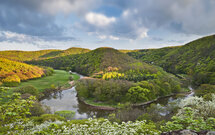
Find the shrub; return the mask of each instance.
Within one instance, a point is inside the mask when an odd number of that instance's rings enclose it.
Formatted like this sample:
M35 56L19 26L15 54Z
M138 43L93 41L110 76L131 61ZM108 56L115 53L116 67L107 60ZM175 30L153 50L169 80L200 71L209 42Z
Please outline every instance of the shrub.
M39 116L48 112L50 112L50 109L48 107L44 106L39 102L35 101L37 102L34 102L33 106L30 108L31 116Z
M185 107L183 117L181 116L174 116L172 117L172 121L168 121L165 126L164 126L160 128L164 131L170 131L177 130L188 129L197 131L208 130L215 130L215 118L210 117L206 119L205 119L202 117L195 117L195 114L192 108L188 107Z
M87 120L78 120L66 122L46 122L43 124L38 125L34 126L30 126L33 128L28 129L24 132L22 133L29 134L66 134L83 135L81 134L88 135L106 135L110 134L119 135L125 134L124 135L130 134L137 135L141 134L146 135L156 135L160 134L160 131L156 130L156 126L152 123L146 123L146 121L138 121L134 122L128 121L130 122L123 122L119 124L115 122L113 123L106 119L89 119Z
M25 124L28 120L28 118L26 116L30 114L29 109L31 107L32 107L33 102L35 99L34 97L30 97L30 98L25 100L21 98L19 93L14 93L11 95L6 95L6 90L1 88L0 89L0 97L3 97L1 98L0 99L0 134L5 134L9 132L10 131L19 131L24 129L23 124ZM6 98L9 100L6 102L2 99Z
M134 86L136 87L131 87L128 91L128 93L126 95L127 98L129 102L130 101L134 103L148 101L148 99L147 94L151 91L146 88L143 88L139 86Z
M72 81L74 80L72 75L71 77L70 75L69 80Z
M65 118L65 119L70 120L74 117L75 113L74 111L64 110L62 111L56 111L55 114Z
M44 67L45 71L44 69L44 75L47 76L51 76L54 72L53 68L48 67Z
M38 117L31 117L32 120L37 123L44 123L46 121L52 122L57 121L65 121L65 118L62 117L58 115L54 114L44 114Z
M215 117L215 96L213 93L211 101L206 101L201 97L192 97L182 100L179 105L180 108L177 115L179 116L183 116L186 111L184 108L188 107L192 107L193 113L196 118L199 117L204 117L202 118L206 119L210 117Z
M37 97L38 99L39 95L39 90L34 87L35 86L27 85L29 86L24 86L20 88L15 90L15 92L17 92L23 94L27 94L27 93Z

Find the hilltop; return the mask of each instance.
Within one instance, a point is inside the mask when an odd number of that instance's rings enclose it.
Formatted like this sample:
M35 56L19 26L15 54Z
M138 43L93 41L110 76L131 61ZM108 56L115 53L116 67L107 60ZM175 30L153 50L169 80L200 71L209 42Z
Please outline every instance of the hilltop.
M26 61L37 60L51 58L63 56L74 54L79 54L91 51L89 49L73 47L65 50L52 49L54 50L48 50L32 51L0 51L0 57L5 58L12 60L19 61Z

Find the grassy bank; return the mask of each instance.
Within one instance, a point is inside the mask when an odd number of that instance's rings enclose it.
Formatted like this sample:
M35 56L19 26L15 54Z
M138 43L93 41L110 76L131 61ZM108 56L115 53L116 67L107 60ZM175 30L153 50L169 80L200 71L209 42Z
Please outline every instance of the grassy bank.
M73 80L79 80L80 78L80 76L76 74L72 74L71 77L72 75Z
M54 74L50 76L45 77L33 80L30 80L26 82L21 82L19 86L17 87L12 88L13 90L21 87L31 85L38 89L41 93L42 92L46 89L51 87L52 86L64 86L65 88L70 87L70 84L67 82L69 82L69 78L70 74L68 72L61 70L54 70ZM74 77L75 75L77 79L77 77L75 74Z
M102 107L107 107L116 108L119 106L117 104L113 104L101 102L94 102L94 99L87 99L83 100L82 98L82 101L86 104L91 105L89 106Z

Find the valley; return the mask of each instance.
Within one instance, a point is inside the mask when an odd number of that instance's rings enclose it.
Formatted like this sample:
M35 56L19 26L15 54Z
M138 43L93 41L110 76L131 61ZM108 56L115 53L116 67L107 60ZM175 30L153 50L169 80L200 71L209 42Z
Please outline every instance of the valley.
M205 37L181 46L156 49L130 50L118 50L113 48L103 47L92 50L79 48L72 48L65 50L59 50L23 51L0 51L0 72L1 98L0 102L3 106L8 107L9 103L16 103L9 112L17 111L13 107L18 106L21 101L28 106L28 110L22 110L26 120L41 124L46 121L62 121L62 125L75 124L82 125L93 119L100 122L107 121L113 124L116 123L120 124L131 121L134 123L142 120L142 124L146 124L153 133L152 134L181 129L185 129L184 119L191 119L186 121L189 126L197 123L194 122L204 123L209 130L214 130L215 116L214 112L215 90L215 62L215 48L214 46L215 36L211 36ZM198 124L189 129L200 131L207 129L203 126L199 128ZM8 114L1 113L0 115L8 116ZM207 103L210 107L204 107ZM18 110L14 115L20 113ZM29 111L32 115L27 115Z

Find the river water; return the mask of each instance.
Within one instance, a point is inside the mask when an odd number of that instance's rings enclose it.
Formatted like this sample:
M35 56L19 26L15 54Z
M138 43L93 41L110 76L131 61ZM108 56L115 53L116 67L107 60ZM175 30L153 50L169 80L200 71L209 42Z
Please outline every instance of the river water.
M67 90L64 90L58 93L56 93L45 99L41 101L42 104L47 106L50 107L51 113L54 113L55 111L70 110L74 111L75 113L74 119L84 119L92 117L109 117L107 116L115 111L113 111L99 110L91 107L78 100L77 93L75 87L74 87ZM155 103L157 107L158 109L159 107L159 112L156 112L162 116L168 116L171 112L168 107L171 104L178 101L180 99L182 99L190 97L194 95L194 92L191 86L189 86L189 88L191 91L191 93L185 96L180 97L176 96L169 97L161 99L156 102ZM139 116L145 112L146 112L147 108L149 105L145 106L142 106L133 108L127 111L124 111L123 114L124 115L123 118L128 118L125 120L134 120ZM82 75L81 78L83 77Z

